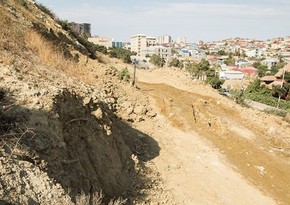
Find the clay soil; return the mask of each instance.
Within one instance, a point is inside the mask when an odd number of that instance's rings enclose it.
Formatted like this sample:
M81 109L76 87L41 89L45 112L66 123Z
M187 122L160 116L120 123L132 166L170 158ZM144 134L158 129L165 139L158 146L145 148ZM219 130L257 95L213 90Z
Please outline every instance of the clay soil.
M137 128L149 133L158 143L160 147L160 155L153 160L164 182L164 190L172 194L173 198L167 201L166 204L290 204L289 184L290 180L289 147L290 127L282 118L271 116L265 113L241 106L230 100L218 94L208 86L193 81L181 71L172 69L159 69L152 71L138 71L138 81L137 85L140 90L151 98L151 102L160 111L154 122L146 122L135 124Z

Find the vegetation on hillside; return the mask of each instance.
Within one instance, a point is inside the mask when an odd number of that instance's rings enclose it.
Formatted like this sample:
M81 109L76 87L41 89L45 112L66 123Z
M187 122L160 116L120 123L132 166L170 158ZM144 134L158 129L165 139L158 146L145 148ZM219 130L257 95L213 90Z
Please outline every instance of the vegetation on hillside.
M226 65L234 65L235 64L235 60L232 53L230 53L229 56L224 62Z
M198 79L205 80L205 82L209 84L215 89L219 89L224 82L224 80L220 80L218 76L217 75L215 68L214 69L206 59L202 59L199 63L188 63L187 66L187 70L194 78Z
M122 60L125 63L132 63L131 59L131 55L133 55L129 50L122 48L113 47L109 49L109 57L113 58L117 58Z
M82 36L72 29L71 25L72 24L67 21L63 20L58 20L58 22L61 26L62 28L68 32L70 36L74 38L86 49L87 53L86 53L89 57L93 59L97 59L96 52L97 51L101 52L105 54L107 53L107 50L102 47L98 46L87 40L86 36ZM84 54L85 54L84 51L80 51ZM81 50L81 48L78 48L78 50Z
M264 66L259 60L258 62L254 62L253 64L253 68L254 66L258 71L258 76L261 77L265 76L268 70L268 68L265 64Z
M183 68L184 64L184 62L183 61L178 59L179 58L174 58L169 62L169 66L172 67Z
M117 73L118 79L128 82L129 82L130 78L129 69L128 71L127 67L123 69L117 72L119 73Z
M166 62L165 59L160 57L159 55L153 54L150 58L150 62L154 65L159 67L163 67L164 66Z
M273 87L273 90L268 89L265 85L261 85L261 81L259 79L255 79L247 88L242 94L243 94L240 98L253 100L254 101L266 104L270 106L277 107L278 105L278 98L280 94L281 99L279 103L279 108L289 111L290 111L290 107L289 98L287 102L286 97L289 93L289 87L290 87L288 83L285 83L285 87L281 88L280 86L278 87ZM287 95L283 95L285 94L285 90L287 90ZM288 89L285 88L287 87Z
M48 8L48 7L41 3L36 2L35 5L42 11L48 15L52 18L54 19L55 17L55 15L52 10ZM20 0L21 2L25 2L25 0Z

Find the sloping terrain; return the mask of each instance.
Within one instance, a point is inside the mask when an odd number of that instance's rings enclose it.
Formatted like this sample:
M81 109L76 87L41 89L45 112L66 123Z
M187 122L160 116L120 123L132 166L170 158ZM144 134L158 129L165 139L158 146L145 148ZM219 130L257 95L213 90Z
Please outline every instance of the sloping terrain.
M126 66L132 71L131 66L97 53L94 60L89 52L71 36L50 16L40 11L35 3L27 1L25 5L16 0L0 1L0 123L0 204L106 204L113 198L124 197L127 201L120 200L114 204L286 204L290 204L289 187L290 178L289 159L290 125L281 118L240 106L202 83L193 81L183 71L170 68L137 71L137 88L132 87L128 82L119 81L115 73ZM101 191L105 196L103 201L99 195Z
M144 198L139 191L146 189L151 189L152 181L145 175L155 171L143 166L136 154L144 161L150 160L158 155L160 149L155 141L147 135L133 128L125 121L115 115L116 108L122 113L125 93L117 84L116 71L111 69L109 64L98 63L101 60L91 60L83 47L64 31L60 27L50 16L40 11L35 3L28 1L24 5L19 1L1 1L0 12L1 17L0 54L1 121L0 146L0 195L1 203L22 204L96 204L100 204L102 200L98 193L102 192L105 196L104 201L121 196L128 199L126 203L131 203L137 197ZM151 118L141 111L134 109L137 104L132 102L132 120ZM148 104L145 97L137 99L139 107ZM125 84L129 88L134 92L130 86Z
M180 189L189 196L182 199L188 203L192 201L202 204L208 204L208 199L215 196L216 200L215 204L241 204L289 204L290 197L288 192L290 178L289 165L290 125L281 118L240 106L213 91L209 87L193 82L181 72L168 69L162 69L144 73L140 70L138 77L139 81L137 85L146 93L150 95L164 117L176 130L172 133L165 132L160 139L153 137L158 141L161 148L161 155L154 160L161 160L163 143L168 151L164 157L166 165L160 166L165 174L165 179L171 186L175 185L176 192ZM267 195L273 197L276 201L261 198L258 190ZM239 183L232 172L236 172L243 178ZM254 184L259 189L251 190Z

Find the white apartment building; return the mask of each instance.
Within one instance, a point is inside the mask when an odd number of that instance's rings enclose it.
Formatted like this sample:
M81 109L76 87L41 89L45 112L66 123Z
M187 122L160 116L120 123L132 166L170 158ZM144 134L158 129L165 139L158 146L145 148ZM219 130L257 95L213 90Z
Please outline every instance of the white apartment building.
M147 55L152 56L154 54L155 54L166 60L171 57L171 48L162 46L151 46L149 47L145 50L144 51L143 55Z
M88 41L93 43L97 45L103 46L107 48L113 47L112 46L112 39L110 38L95 36L96 37L92 37L88 38Z
M142 51L146 50L147 46L147 42L146 35L142 34L138 34L131 37L131 51L132 51L137 53L137 57L143 57L142 55Z
M172 39L170 35L166 35L162 36L159 36L158 39L158 44L161 45L167 45L171 43L172 41Z
M186 37L180 37L176 39L176 43L179 44L186 44Z
M154 46L156 46L157 45L157 41L156 37L146 37L146 41L147 47Z

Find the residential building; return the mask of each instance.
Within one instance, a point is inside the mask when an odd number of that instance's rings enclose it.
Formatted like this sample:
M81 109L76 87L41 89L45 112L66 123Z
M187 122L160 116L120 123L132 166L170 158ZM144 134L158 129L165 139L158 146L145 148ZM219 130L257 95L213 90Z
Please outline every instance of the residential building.
M250 49L245 52L245 54L249 57L261 57L262 55L262 50L258 48L253 48L255 49Z
M225 70L221 71L220 70L219 77L221 79L243 79L245 75L243 75L245 74L239 71L227 70L223 71Z
M189 58L191 55L190 51L186 49L183 49L179 50L179 55L181 55L181 57L185 58Z
M76 32L79 34L84 35L88 37L91 37L91 24L87 23L81 23L81 24L79 23L71 22L71 28Z
M152 46L148 47L145 51L144 49L142 55L144 56L148 55L151 56L155 54L166 60L171 57L171 48L166 47L162 46Z
M100 37L97 36L93 37L87 38L89 39L87 40L97 45L103 46L107 48L113 47L112 46L112 39L110 38L104 37Z
M146 50L147 46L147 42L146 35L142 34L138 34L131 37L131 50L132 52L136 52L137 53L137 57L139 57L139 58L143 57L142 55L142 51Z
M176 39L176 43L179 44L184 44L185 46L186 42L186 37L180 37Z
M245 77L246 76L253 78L257 76L258 72L256 68L252 66L247 66L249 67L235 68L230 69L233 71L238 71L243 73Z
M162 35L164 36L159 36L158 39L158 44L162 46L168 45L171 44L172 40L172 37L169 35Z
M261 62L262 64L267 66L269 71L270 70L271 70L273 66L277 64L279 60L276 58L267 58Z
M186 47L186 38L184 37L180 37L178 38L177 38L175 42L174 47L178 49L182 49Z
M122 42L122 47L126 49L131 50L131 43L129 42Z
M243 59L238 59L237 61L236 59L235 66L236 64L237 68L241 68L246 67L252 64L250 63L252 62L247 61L249 60Z
M114 41L112 42L112 46L118 48L122 48L123 47L123 43L122 42L118 42Z
M146 37L146 43L147 47L154 46L158 45L157 44L157 40L156 37Z

